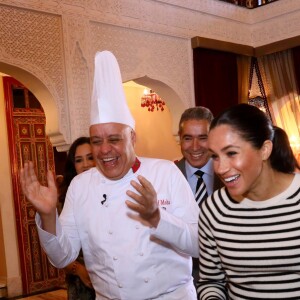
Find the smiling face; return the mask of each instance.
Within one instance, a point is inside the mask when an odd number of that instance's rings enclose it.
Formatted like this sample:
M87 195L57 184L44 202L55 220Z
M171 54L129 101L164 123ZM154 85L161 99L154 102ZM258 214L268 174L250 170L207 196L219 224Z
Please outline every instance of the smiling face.
M267 162L272 149L272 143L268 140L264 142L263 146L259 149L254 148L252 144L242 138L240 134L229 125L219 125L210 131L208 139L208 146L212 153L214 169L217 175L222 179L230 194L234 199L238 200L245 197L255 200L257 196L262 194L265 188L265 183L267 179L266 173L268 168L271 168Z
M84 144L78 145L75 152L74 163L75 169L77 174L79 174L95 166L95 164L92 153L91 146L90 144L86 143Z
M204 166L208 161L210 157L210 154L208 150L208 140L209 122L206 120L191 119L185 121L181 124L180 139L181 152L190 165L196 168L200 168Z
M125 176L134 163L136 158L134 150L134 147L136 139L135 132L128 126L118 123L104 123L90 126L90 135L93 155L97 166L103 174L106 177L113 180L117 180Z

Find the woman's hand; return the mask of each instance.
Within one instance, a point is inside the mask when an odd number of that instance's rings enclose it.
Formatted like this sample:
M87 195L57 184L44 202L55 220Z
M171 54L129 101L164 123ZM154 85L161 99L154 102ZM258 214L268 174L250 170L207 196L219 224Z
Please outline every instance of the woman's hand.
M88 273L84 265L83 265L79 263L78 264L77 271L77 275L79 276L81 280L84 284L86 286L92 289L93 287Z
M89 288L93 289L93 287L88 273L84 265L78 262L79 261L74 261L74 262L70 264L66 267L64 269L67 274L70 274L78 276L83 283L83 284Z

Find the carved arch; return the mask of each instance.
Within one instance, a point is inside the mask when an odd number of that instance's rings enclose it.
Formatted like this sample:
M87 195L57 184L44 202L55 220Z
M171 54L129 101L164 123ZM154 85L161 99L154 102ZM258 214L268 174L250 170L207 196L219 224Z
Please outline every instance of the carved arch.
M66 140L63 134L60 129L59 114L59 110L57 104L57 102L45 84L41 80L31 73L19 67L15 66L2 62L0 62L0 71L4 73L13 77L23 84L34 94L41 104L44 110L47 122L46 127L46 134L48 135L53 146L57 146L65 144Z
M172 130L173 135L176 136L178 132L178 125L182 112L187 108L177 93L173 88L166 84L158 80L146 76L138 78L132 79L136 83L141 85L150 87L162 97L168 106L173 117Z

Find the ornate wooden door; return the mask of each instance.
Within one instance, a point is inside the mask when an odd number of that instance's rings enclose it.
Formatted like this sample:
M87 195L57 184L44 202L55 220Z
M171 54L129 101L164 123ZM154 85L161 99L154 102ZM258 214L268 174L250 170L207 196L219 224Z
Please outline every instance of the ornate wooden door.
M63 271L59 271L49 263L45 254L40 246L35 223L35 209L26 199L21 191L19 179L19 170L25 161L30 160L34 162L39 180L42 184L46 184L47 180L46 178L47 168L54 170L54 165L53 148L48 138L45 133L46 118L42 106L32 93L19 82L10 77L3 77L4 94L6 105L6 110L9 144L11 169L16 222L23 288L23 294L30 294L41 291L48 290L61 285L64 281Z

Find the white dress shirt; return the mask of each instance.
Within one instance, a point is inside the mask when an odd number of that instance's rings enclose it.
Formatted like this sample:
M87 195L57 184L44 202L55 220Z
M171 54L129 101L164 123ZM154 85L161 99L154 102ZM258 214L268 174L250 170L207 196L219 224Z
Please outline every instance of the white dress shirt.
M85 264L96 292L96 299L122 299L131 300L154 299L171 299L182 300L197 299L191 275L192 267L191 256L198 257L198 241L197 226L199 210L187 181L174 163L169 161L156 159L140 158L141 164L139 168L135 173L131 170L120 180L108 180L95 167L75 177L69 188L63 210L57 222L56 236L43 231L40 227L39 215L37 217L38 231L42 245L53 265L59 268L63 268L76 259L81 247L83 251ZM127 190L135 191L130 184L131 180L137 180L137 175L142 175L151 182L157 193L157 197L161 218L157 228L153 228L136 213L125 206L125 200L130 199L126 194ZM106 200L102 205L105 195Z
M213 166L212 159L209 159L209 161L203 167L199 169L191 166L188 162L189 161L185 160L185 167L186 171L187 179L194 194L195 194L196 190L196 185L199 177L194 174L197 170L201 170L204 173L202 177L205 184L208 195L212 194L214 190L213 188L214 184L214 171Z

